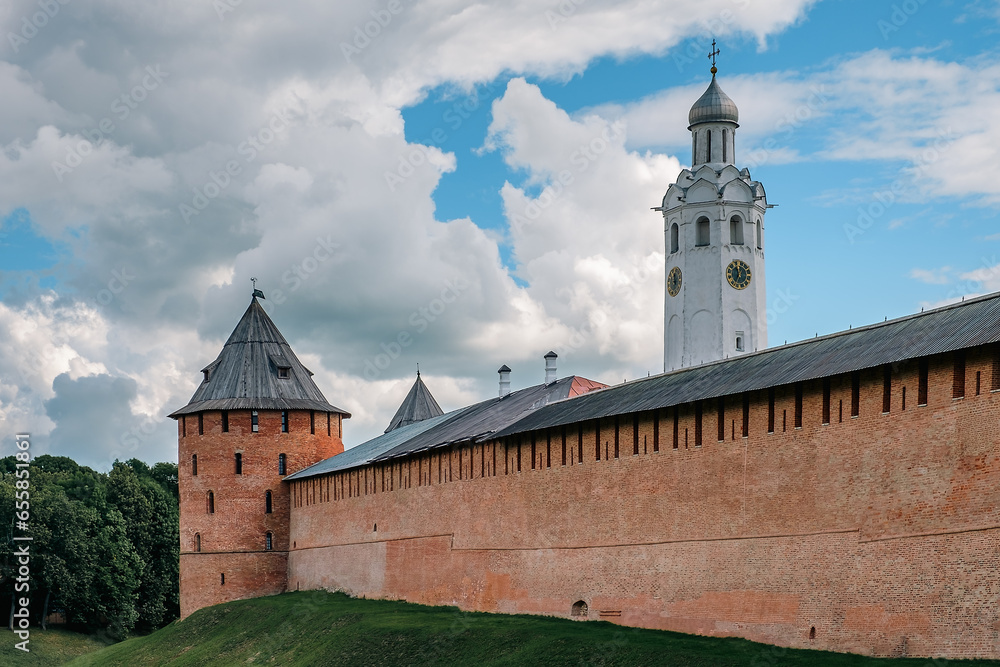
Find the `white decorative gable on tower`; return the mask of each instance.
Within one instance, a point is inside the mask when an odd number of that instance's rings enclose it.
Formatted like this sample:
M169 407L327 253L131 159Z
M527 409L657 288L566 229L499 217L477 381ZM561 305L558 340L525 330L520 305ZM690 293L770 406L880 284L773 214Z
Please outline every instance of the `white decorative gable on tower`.
M761 349L767 346L766 299L764 272L764 216L768 205L762 184L752 180L748 169L738 170L735 164L735 137L739 116L737 107L716 82L714 65L712 83L690 111L689 119L692 136L692 168L682 170L675 183L669 186L659 209L665 220L666 266L664 368L665 372Z

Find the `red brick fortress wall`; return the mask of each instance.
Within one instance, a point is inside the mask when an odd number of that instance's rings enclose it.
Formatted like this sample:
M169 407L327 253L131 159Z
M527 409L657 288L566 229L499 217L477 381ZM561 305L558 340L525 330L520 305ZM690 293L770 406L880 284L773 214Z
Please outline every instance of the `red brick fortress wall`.
M590 616L630 625L722 636L736 635L781 645L875 654L1000 658L1000 400L997 350L993 347L926 359L927 405L921 405L922 361L775 389L715 401L640 414L620 416L495 442L431 452L402 461L293 482L288 580L296 588L338 588L354 594L491 611L542 613L569 617L574 602L586 602ZM964 357L964 382L955 382Z
M329 435L326 412L288 411L288 431L283 433L281 411L258 411L258 432L252 431L250 410L228 411L228 432L223 432L223 415L219 410L183 416L178 420L180 519L180 591L182 619L201 607L227 601L283 592L286 588L290 504L287 484L281 483L284 476L343 451L339 414L330 414ZM285 455L285 474L279 474L279 457ZM266 512L266 492L271 491L271 513ZM236 453L241 455L241 472L236 471ZM270 546L265 542L268 533L272 534ZM192 458L197 455L197 475Z

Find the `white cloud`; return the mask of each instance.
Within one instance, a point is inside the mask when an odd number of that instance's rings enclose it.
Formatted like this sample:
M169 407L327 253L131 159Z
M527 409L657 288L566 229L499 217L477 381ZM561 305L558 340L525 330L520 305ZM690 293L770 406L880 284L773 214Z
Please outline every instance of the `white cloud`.
M951 275L953 270L948 266L937 269L929 270L917 268L912 269L909 274L911 278L915 279L927 284L943 285L948 284L952 281Z

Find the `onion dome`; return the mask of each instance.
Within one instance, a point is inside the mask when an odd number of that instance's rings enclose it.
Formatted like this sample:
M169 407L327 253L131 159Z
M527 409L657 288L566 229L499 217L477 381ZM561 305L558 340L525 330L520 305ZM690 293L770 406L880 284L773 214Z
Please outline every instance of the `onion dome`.
M735 103L719 86L713 72L713 78L708 88L692 107L689 113L689 122L691 126L702 123L717 122L725 122L738 123L739 117L738 109Z

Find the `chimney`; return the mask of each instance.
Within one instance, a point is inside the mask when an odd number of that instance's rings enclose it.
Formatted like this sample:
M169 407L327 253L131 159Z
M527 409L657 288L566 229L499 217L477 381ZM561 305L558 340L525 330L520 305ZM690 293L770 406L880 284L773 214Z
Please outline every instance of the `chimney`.
M550 351L544 356L545 362L545 384L547 385L551 384L557 380L556 360L558 355L554 351Z
M510 393L510 376L511 370L507 365L503 365L498 371L500 376L499 387L499 397L502 398Z

